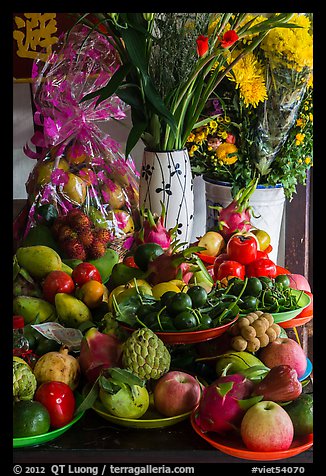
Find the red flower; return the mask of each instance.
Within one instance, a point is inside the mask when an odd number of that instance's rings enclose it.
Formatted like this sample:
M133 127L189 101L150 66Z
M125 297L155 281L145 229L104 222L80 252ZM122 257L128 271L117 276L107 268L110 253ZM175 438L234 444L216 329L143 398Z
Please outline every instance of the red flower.
M239 37L235 31L236 30L229 30L224 34L222 39L221 40L221 46L224 48L230 47L232 45L237 41Z
M236 139L234 135L229 133L227 136L226 141L226 142L231 144L235 144L236 140Z
M199 35L196 41L197 45L197 53L199 57L202 57L207 53L208 49L208 37L207 37L203 35Z

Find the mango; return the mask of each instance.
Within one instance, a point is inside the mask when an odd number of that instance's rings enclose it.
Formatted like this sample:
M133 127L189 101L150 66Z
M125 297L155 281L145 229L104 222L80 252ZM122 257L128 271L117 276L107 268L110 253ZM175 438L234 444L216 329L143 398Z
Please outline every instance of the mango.
M74 296L64 293L57 293L55 297L55 307L58 315L58 319L60 323L66 327L77 328L79 327L81 323L87 321L87 320L92 321L92 315L90 309L80 300Z
M34 297L30 296L18 296L13 299L13 315L22 315L24 318L26 324L42 323L46 321L53 321L56 319L57 315L55 307L50 303L41 298Z
M98 270L101 276L103 283L106 283L109 279L111 275L113 267L119 262L119 254L115 250L111 249L107 249L104 255L96 259L91 259L87 261L94 265Z
M51 248L47 246L41 245L34 245L36 246L19 247L16 252L17 261L19 265L25 269L33 278L39 279L43 279L49 272L57 270L62 270L62 263L61 258L57 252Z
M73 268L71 267L67 264L63 262L62 263L62 271L66 272L69 276L71 276L73 271Z
M130 267L121 262L119 262L113 266L109 281L108 282L109 287L112 289L118 286L126 284L135 278L138 279L143 279L145 275L143 271L137 268Z
M70 200L79 205L83 204L86 198L87 186L85 182L81 178L74 174L68 171L68 182L64 185L63 189L63 193L68 196Z

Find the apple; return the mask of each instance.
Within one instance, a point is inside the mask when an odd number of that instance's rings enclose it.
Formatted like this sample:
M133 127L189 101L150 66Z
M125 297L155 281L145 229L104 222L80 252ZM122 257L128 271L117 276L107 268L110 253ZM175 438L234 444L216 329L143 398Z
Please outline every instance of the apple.
M206 249L201 251L202 254L210 256L216 256L221 253L223 249L224 249L226 244L224 239L222 235L220 233L212 231L207 231L200 239L198 243L198 246L206 248Z
M303 349L295 340L287 337L279 337L259 351L258 357L267 367L271 368L280 365L288 365L294 369L295 369L299 378L305 373L307 366L307 359Z
M260 401L249 408L246 412L241 422L240 431L241 437L246 447L253 451L265 452L286 450L290 447L293 440L294 433L294 429L292 421L287 412L278 403L271 401Z
M163 415L167 417L170 417L182 414L190 411L197 406L201 397L201 384L191 375L182 371L169 371L157 380L153 392L155 408Z

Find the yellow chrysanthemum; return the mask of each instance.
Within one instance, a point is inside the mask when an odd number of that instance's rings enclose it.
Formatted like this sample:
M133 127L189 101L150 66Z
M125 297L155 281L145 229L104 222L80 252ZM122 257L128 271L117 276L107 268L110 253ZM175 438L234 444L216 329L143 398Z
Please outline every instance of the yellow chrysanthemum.
M187 142L194 142L195 138L195 134L191 132L188 137Z
M274 66L276 67L280 65L287 67L291 67L300 73L305 67L312 70L313 60L313 38L310 32L311 23L308 17L296 13L289 21L299 26L302 28L275 28L270 30L262 42L261 47L269 58L274 62Z
M297 145L298 146L302 144L304 140L305 136L305 134L299 133L297 135L296 133L295 140L296 138L295 145Z
M304 124L304 122L302 118L298 118L296 122L296 126L298 127L302 127Z
M216 150L216 155L219 160L220 161L226 165L230 165L234 163L239 159L236 155L229 157L229 154L235 154L238 150L236 146L233 144L226 143L222 143Z
M311 158L310 157L306 157L305 160L305 162L308 166L311 162Z
M261 102L263 102L268 98L262 66L253 53L249 53L244 57L233 67L232 72L227 75L230 80L235 82L238 89L246 107L250 106L256 107Z

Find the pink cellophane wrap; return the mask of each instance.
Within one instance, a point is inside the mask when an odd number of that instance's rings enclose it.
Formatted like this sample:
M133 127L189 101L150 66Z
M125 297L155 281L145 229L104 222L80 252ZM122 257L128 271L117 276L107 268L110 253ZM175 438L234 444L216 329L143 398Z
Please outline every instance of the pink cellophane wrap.
M28 195L29 210L26 228L23 233L24 238L33 226L43 221L39 210L48 204L55 208L59 216L65 216L73 209L78 208L90 217L94 226L108 229L110 233L110 242L118 241L126 244L131 241L133 231L139 220L139 175L130 156L126 158L121 149L121 145L100 128L100 122L112 120L123 120L126 116L126 104L114 95L96 105L98 97L81 101L85 96L105 86L120 65L118 56L106 37L83 26L76 26L71 31L68 37L64 36L57 44L54 51L45 62L38 59L34 61L32 73L33 81L33 95L35 107L34 121L38 128L31 140L36 152L26 144L23 150L27 156L37 161L25 185Z

